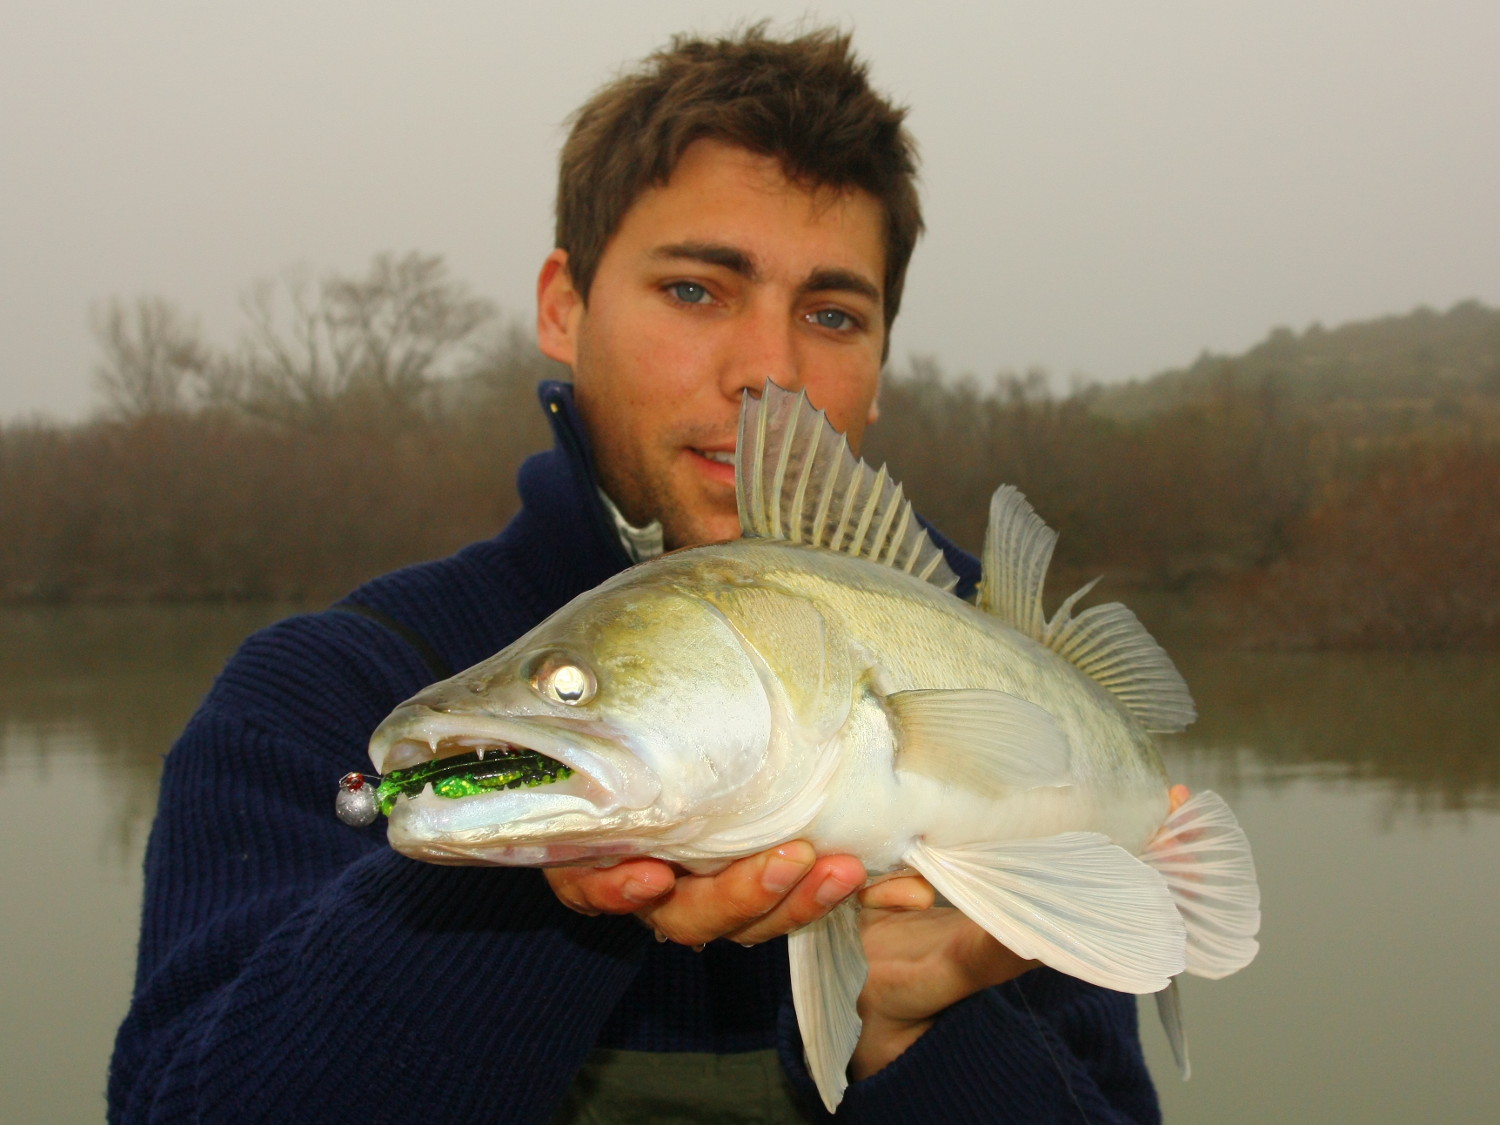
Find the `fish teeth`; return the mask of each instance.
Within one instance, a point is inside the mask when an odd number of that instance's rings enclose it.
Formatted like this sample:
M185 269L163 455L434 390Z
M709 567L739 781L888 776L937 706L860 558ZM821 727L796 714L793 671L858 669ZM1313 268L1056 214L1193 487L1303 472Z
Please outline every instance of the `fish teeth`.
M476 748L475 752L478 760L482 761L485 756L485 747L481 746Z

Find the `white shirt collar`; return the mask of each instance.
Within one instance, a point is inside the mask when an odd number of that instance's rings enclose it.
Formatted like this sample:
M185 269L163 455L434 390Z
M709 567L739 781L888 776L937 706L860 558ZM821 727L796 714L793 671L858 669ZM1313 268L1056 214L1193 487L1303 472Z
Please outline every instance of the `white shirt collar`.
M654 520L643 527L637 527L629 523L609 496L600 488L599 493L607 512L613 520L617 533L626 552L633 562L640 562L657 557L664 553L663 530L659 520Z

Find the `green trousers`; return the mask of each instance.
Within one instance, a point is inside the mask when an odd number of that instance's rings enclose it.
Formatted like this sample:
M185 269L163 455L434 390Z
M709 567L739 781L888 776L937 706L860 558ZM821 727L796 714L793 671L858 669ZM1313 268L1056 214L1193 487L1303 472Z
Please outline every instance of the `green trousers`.
M774 1049L716 1056L708 1053L666 1053L597 1049L588 1058L550 1125L808 1125L814 1120L800 1109Z

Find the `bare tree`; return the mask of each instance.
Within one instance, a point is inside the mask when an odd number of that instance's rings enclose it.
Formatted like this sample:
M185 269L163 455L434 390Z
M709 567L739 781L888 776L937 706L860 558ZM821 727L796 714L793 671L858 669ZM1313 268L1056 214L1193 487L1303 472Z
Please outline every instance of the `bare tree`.
M106 401L106 412L120 417L132 418L173 413L188 410L202 393L204 381L212 363L211 353L202 341L197 321L183 316L172 304L160 297L146 296L129 303L114 298L104 310L95 310L92 328L104 356L95 368L95 382Z
M417 407L434 381L466 372L474 360L476 336L497 316L495 306L450 277L441 257L410 253L398 258L387 253L376 258L365 277L330 276L314 287L295 274L255 286L243 303L251 327L238 352L214 374L215 395L256 415L298 425L325 425L341 406L363 404L373 412L397 418Z

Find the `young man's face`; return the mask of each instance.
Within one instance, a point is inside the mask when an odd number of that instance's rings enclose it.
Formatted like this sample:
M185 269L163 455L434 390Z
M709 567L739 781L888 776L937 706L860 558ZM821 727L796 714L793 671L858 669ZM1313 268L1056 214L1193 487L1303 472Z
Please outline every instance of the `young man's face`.
M776 161L720 142L701 140L688 147L667 185L649 190L630 208L600 259L586 308L571 285L564 251L553 251L539 277L539 337L544 353L572 366L578 406L590 436L602 486L633 524L660 518L669 549L738 536L732 460L742 389L760 390L767 378L791 390L804 389L857 450L865 425L873 421L885 337L883 299L885 256L882 205L866 192L808 191L787 181Z

